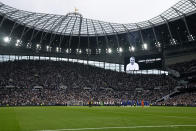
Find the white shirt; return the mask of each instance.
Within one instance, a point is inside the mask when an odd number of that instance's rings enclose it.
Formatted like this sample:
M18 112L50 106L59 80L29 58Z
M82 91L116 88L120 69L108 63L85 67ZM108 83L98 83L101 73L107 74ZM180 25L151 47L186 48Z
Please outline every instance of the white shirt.
M133 66L130 62L126 67L126 71L130 71L139 70L139 65L136 63L133 64Z

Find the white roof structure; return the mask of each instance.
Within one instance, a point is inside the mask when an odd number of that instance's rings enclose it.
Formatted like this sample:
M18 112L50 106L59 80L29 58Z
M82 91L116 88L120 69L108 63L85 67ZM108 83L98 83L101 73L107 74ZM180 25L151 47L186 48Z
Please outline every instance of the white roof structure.
M20 10L17 9L4 4L0 2L0 15L4 16L4 17L13 21L21 25L22 25L38 30L51 33L63 35L69 35L78 36L76 35L85 36L97 36L112 35L124 33L147 28L165 23L167 21L172 21L178 19L183 16L186 15L190 15L196 12L196 0L182 0L158 16L151 19L147 21L143 21L138 23L130 23L126 24L114 23L107 22L96 20L85 18L79 13L77 12L69 13L66 15L62 15L48 14L31 12Z

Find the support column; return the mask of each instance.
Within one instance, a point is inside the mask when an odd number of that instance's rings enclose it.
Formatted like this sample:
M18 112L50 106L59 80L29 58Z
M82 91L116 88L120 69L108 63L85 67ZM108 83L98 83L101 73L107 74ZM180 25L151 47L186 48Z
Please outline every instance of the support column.
M89 32L87 19L86 18L87 31L87 35L88 39L87 37L88 41L88 51L90 49L90 45ZM89 65L89 52L87 55L87 65Z
M152 28L154 36L156 43L158 43L157 34L156 36L155 28L154 24L150 21L148 21L150 24Z
M187 38L192 40L191 36L192 38L192 36L189 29L186 18L186 15L184 13L177 9L173 7L172 8L181 18L182 16L182 19L185 25L186 29L188 33L188 37L190 38Z
M172 40L173 43L173 36L171 32L169 24L167 19L164 17L160 15L160 16L165 22L167 26L169 33L170 37Z
M75 17L75 19L74 23L70 32L69 45L68 49L69 47L69 51L70 49L71 43L73 32L75 26L76 20L77 22L77 17ZM68 58L68 62L70 58L70 56L72 54L69 53Z
M118 37L118 33L113 26L109 23L109 24L111 27L113 31L113 33L115 33L116 40L118 45L118 49L120 50L120 45ZM120 63L121 63L120 59L122 56L121 52L122 54L122 52L119 51L119 68L119 72L121 72L121 64ZM116 68L115 69L116 71Z
M79 20L80 18L79 22L80 20L78 33L79 34L78 37L79 37L78 41L78 45L77 48L80 49L81 39L81 32L82 20L82 16L80 16ZM77 63L79 60L79 56L78 58L79 54L78 53L77 58Z
M100 22L99 20L99 23L102 29L105 39L107 48L108 48L108 42L107 33ZM106 65L105 67L106 59L106 49L104 53L105 53L105 55L104 68L105 70Z
M91 20L94 30L96 37L96 39L97 49L99 53L99 49L101 49L99 46L99 40L97 31L94 24L93 20ZM98 55L101 55L101 51L100 54ZM100 62L100 61L99 60L99 62ZM104 63L105 65L105 62Z
M141 38L142 44L144 44L144 39L143 38L142 31L140 30L142 30L140 26L137 24L135 25L138 27Z

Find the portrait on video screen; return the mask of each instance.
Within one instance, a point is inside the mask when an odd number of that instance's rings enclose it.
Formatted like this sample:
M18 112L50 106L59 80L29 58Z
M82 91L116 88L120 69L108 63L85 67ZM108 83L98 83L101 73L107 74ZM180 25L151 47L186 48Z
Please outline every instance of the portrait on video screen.
M129 71L135 71L139 70L139 65L135 62L135 58L133 57L130 58L130 62L126 67L126 72Z

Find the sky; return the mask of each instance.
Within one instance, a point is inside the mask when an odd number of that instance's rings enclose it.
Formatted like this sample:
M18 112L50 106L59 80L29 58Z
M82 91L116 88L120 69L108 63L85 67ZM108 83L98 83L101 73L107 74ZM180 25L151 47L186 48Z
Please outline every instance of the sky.
M66 15L68 12L72 12L77 8L79 12L84 16L82 17L98 20L109 22L120 23L134 23L151 19L152 18L159 15L163 12L165 11L175 4L181 0L0 0L3 3L15 8L23 10L41 13L46 13L55 14Z

